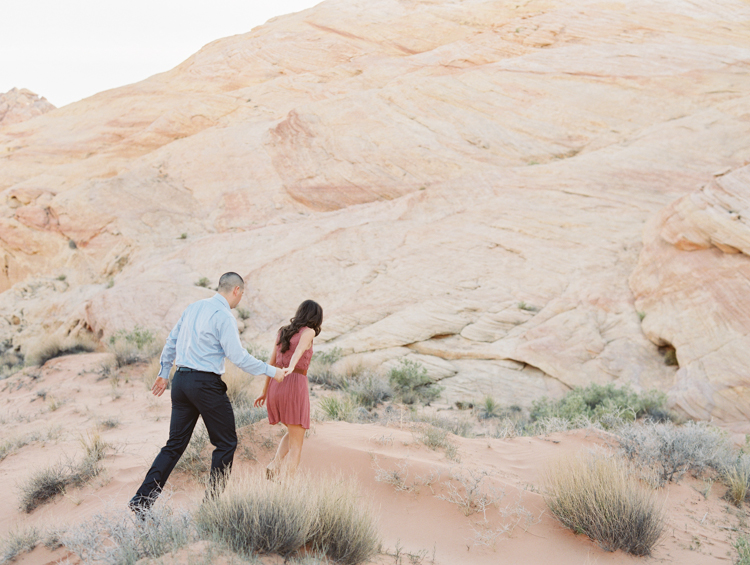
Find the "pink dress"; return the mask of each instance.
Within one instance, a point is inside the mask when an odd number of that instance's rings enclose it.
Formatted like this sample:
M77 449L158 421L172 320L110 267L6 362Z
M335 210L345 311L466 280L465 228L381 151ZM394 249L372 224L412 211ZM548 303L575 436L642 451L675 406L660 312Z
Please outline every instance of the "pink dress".
M289 425L299 425L306 429L310 429L310 410L308 378L305 374L298 372L292 372L280 383L272 378L269 385L266 401L269 423L273 425L280 422ZM291 338L289 350L284 353L280 352L281 346L276 345L276 367L287 368L300 339L301 333L305 328L303 327ZM309 366L313 352L311 346L301 357L295 368L306 372Z

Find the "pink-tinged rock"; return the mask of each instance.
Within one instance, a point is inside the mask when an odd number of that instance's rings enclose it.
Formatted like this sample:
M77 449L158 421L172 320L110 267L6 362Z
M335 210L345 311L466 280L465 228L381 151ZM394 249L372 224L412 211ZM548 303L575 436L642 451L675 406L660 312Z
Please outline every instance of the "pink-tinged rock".
M247 33L215 41L172 70L0 129L0 289L0 338L20 345L45 333L92 332L103 337L137 325L164 333L188 303L210 292L195 285L205 276L213 288L222 272L234 270L247 278L242 336L267 348L301 301L311 297L324 305L325 323L316 348L340 347L351 359L386 369L405 359L417 360L446 387L444 400L474 400L490 393L500 402L529 404L536 397L595 382L668 390L674 406L688 414L736 420L747 412L745 357L723 355L745 339L746 177L750 134L750 5L741 0L669 1L656 4L533 1L522 5L493 0L415 2L328 0L312 9L280 18ZM658 345L676 346L679 368L667 365Z
M25 121L32 118L43 114L55 109L55 106L48 102L45 98L41 97L26 89L13 88L6 93L0 95L0 128Z
M674 345L679 365L674 384L669 390L672 403L691 416L704 419L713 417L729 423L748 422L750 416L750 254L750 167L745 167L711 181L706 187L682 197L665 208L649 222L644 235L644 246L630 281L636 300L636 307L645 314L642 325L645 333L656 345Z

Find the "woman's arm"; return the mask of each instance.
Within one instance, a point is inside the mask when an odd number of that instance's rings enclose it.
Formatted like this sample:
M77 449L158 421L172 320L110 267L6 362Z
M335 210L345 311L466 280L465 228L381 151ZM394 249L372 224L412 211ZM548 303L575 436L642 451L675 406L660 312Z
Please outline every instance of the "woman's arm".
M291 359L289 366L292 370L295 368L301 357L312 345L315 334L315 330L309 328L305 328L302 333L299 341Z
M254 402L254 406L258 407L264 405L267 397L267 394L270 383L272 377L266 376L262 392L256 399ZM277 347L275 343L272 352L271 357L269 360L268 364L275 367Z

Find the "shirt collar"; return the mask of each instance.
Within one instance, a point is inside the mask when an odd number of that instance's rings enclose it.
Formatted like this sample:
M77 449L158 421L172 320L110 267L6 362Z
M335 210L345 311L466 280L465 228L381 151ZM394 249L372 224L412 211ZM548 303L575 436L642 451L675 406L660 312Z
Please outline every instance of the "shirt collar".
M216 293L213 298L218 300L221 304L231 311L231 309L227 300L221 294L217 293Z

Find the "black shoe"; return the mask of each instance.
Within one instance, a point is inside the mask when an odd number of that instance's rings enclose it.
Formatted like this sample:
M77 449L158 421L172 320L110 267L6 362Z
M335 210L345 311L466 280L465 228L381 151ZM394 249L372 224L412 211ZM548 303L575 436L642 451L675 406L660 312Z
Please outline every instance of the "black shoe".
M137 494L129 501L128 506L134 513L139 520L144 520L150 511L154 501L152 498L142 496Z

